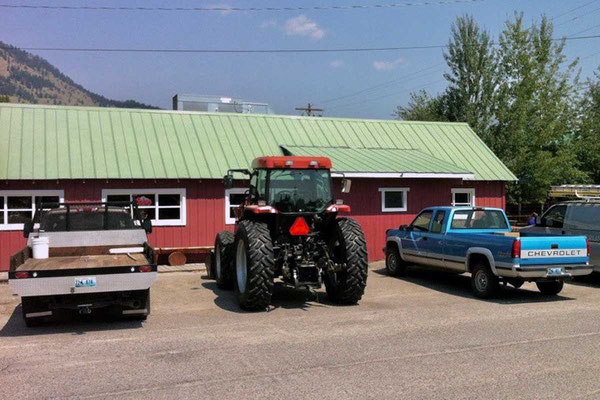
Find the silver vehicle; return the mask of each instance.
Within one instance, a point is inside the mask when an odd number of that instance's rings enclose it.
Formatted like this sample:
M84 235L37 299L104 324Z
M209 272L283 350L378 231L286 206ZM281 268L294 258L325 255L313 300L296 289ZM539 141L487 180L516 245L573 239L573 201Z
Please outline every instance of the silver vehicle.
M559 203L550 208L537 220L536 225L529 226L522 229L521 232L527 232L546 233L552 235L585 235L589 239L591 246L590 264L594 265L594 271L600 272L600 200L577 200Z

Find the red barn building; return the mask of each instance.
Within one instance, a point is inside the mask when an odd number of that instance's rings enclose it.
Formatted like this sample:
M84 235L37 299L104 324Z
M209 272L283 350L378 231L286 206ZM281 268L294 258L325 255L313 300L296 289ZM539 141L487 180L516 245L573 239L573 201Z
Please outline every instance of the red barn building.
M0 272L8 269L10 256L26 244L22 234L23 222L33 216L35 199L69 201L127 200L133 196L144 195L152 200L152 205L145 206L153 221L154 230L150 237L151 244L158 247L212 246L217 231L234 227L233 208L243 200L243 189L225 190L222 179L228 168L248 168L255 157L265 155L302 155L330 157L333 163L334 179L339 197L352 207L351 215L359 221L366 233L370 260L381 259L386 229L410 222L421 208L433 205L462 204L505 207L505 182L517 179L465 123L412 122L260 115L5 104L0 104ZM342 195L339 190L342 173L353 180L351 193Z

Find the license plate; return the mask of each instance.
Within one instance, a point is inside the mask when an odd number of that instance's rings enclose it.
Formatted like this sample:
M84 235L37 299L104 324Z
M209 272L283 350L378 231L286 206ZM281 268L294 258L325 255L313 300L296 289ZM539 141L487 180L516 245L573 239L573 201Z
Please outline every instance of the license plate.
M76 277L75 280L75 288L92 287L96 287L97 285L96 277Z
M563 268L548 268L547 272L547 276L560 276L564 274L564 272Z

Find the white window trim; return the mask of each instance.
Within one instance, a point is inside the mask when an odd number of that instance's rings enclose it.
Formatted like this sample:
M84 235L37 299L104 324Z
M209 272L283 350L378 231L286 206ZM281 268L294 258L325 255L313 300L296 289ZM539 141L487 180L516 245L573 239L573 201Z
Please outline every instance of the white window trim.
M225 190L225 225L234 225L236 222L235 216L229 215L229 211L231 207L236 207L236 205L231 205L229 197L230 194L244 194L249 190L246 188L231 188Z
M476 205L475 198L475 189L473 188L453 188L452 190L451 188L452 198L452 206L470 206L474 207ZM457 204L455 201L455 194L469 194L471 199L471 204L467 204L461 203Z
M64 190L0 190L0 197L8 197L19 196L23 197L58 196L59 198L59 202L64 202ZM24 230L24 224L12 223L13 224L4 223L0 225L0 231L20 230ZM8 222L8 206L6 198L4 204L4 208L0 209L0 212L3 213L3 221ZM32 199L32 216L35 212L36 205L35 203L35 199ZM28 209L18 209L20 211L28 211Z
M387 187L385 188L379 188L379 192L381 192L381 212L407 212L408 197L408 193L410 190L410 188ZM404 207L398 208L385 208L385 192L403 192Z
M180 208L180 220L151 220L153 226L185 226L187 217L186 210L186 188L133 188L131 189L102 189L102 202L106 202L107 196L110 195L126 195L151 193L156 195L165 194L177 194L181 197L181 202L180 206L174 206L162 207L165 208ZM158 216L159 205L156 201L155 208L155 215Z

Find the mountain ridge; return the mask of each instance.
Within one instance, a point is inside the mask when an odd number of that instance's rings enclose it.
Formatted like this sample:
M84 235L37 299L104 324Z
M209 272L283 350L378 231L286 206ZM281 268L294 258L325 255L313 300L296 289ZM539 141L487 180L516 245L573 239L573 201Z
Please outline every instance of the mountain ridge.
M160 108L133 100L127 100L123 101L110 99L86 89L81 85L76 83L48 61L41 57L0 41L0 96L8 96L9 102L18 103L61 105L90 106L151 109L158 109Z

